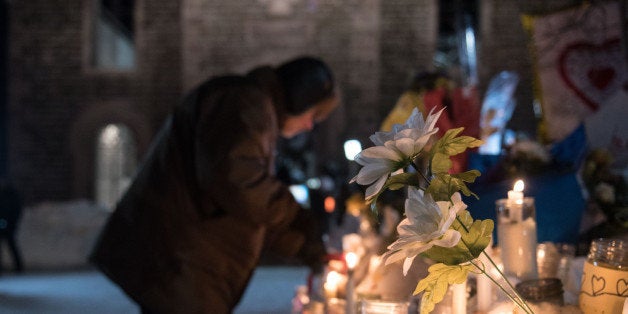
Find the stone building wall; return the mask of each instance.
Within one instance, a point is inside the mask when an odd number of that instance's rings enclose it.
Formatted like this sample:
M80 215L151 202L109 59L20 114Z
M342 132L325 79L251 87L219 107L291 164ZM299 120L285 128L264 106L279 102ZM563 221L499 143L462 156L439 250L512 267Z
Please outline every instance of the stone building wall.
M391 1L382 1L382 26L380 31L382 40L381 45L381 72L380 81L381 95L378 109L379 119L371 129L375 130L395 104L398 97L409 84L412 76L419 71L434 70L433 59L436 49L439 28L438 19L439 9L437 0L393 0Z
M123 122L129 126L136 137L140 154L144 152L157 126L180 96L180 32L178 16L178 1L165 0L137 1L137 68L133 71L121 73L97 71L88 65L90 30L93 13L90 1L41 1L11 2L9 6L10 26L9 61L9 141L9 175L29 203L47 200L63 200L93 196L94 152L97 131L109 123Z
M86 61L91 11L88 0L42 1L11 1L9 5L9 125L8 129L9 173L29 203L93 197L95 133L108 123L121 122L130 126L138 143L140 157L144 153L159 125L184 92L209 76L230 72L243 72L260 63L274 64L300 54L319 55L334 68L343 99L343 106L315 131L315 145L320 163L330 159L343 161L342 142L349 138L359 138L364 145L370 145L368 137L377 127L417 69L431 69L437 39L439 2L435 0L337 0L269 1L236 0L226 1L191 0L136 0L138 65L135 71L128 73L102 73L89 68ZM526 38L519 17L522 12L544 13L572 4L574 0L552 1L488 1L479 1L479 68L481 93L492 76L503 70L517 71L522 79L516 93L518 102L510 127L531 133L535 131L532 88L532 73Z

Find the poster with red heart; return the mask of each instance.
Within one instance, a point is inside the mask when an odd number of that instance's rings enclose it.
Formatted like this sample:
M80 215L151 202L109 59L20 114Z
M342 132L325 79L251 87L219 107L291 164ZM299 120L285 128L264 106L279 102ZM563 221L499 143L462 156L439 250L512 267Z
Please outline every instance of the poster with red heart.
M523 16L522 21L530 36L535 74L535 97L540 101L543 112L543 121L547 139L551 141L558 141L566 137L587 117L600 110L609 99L619 91L628 80L626 59L622 49L621 38L622 34L621 9L618 0L608 2L596 2L544 16ZM620 120L626 117L615 117Z

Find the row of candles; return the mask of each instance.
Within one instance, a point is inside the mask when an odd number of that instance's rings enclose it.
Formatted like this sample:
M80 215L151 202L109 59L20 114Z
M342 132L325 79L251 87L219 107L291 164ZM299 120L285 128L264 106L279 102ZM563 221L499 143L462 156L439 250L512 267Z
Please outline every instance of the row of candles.
M354 271L359 261L359 256L353 252L346 252L344 257L347 268L347 275L346 277L340 273L334 270L330 271L327 275L326 280L323 286L326 298L336 298L338 294L338 291L343 283L345 284L345 314L355 314L356 310L355 284Z
M508 199L497 200L498 219L498 235L504 271L518 280L536 277L536 224L532 207L532 216L529 207L533 206L533 198L526 198L523 193L524 185L523 181L519 180L515 184L512 191L508 191ZM350 249L355 247L348 244L344 254L344 262L346 266L346 275L334 270L327 274L323 287L326 298L330 299L338 297L339 291L344 290L345 298L345 314L352 314L356 313L356 300L354 271L360 259L360 255ZM477 276L477 309L481 312L492 313L493 299L496 292L491 281L485 275ZM449 312L455 314L467 314L467 287L464 283L451 286L451 303ZM491 276L495 278L499 276L497 270L493 269ZM490 244L486 249L488 254L492 256L492 249ZM485 265L489 265L489 261L483 261ZM500 203L504 208L500 209ZM343 238L343 248L345 243Z

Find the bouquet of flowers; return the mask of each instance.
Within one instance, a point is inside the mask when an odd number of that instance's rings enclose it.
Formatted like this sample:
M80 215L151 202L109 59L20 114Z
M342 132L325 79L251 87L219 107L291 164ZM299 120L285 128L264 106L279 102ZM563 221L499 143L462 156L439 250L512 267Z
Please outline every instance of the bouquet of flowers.
M407 186L407 198L405 202L405 217L397 227L399 238L389 246L383 257L386 265L403 260L403 274L407 273L414 259L419 255L429 258L436 263L428 268L428 276L418 282L414 294L422 293L420 313L424 314L432 311L437 303L443 300L449 285L465 282L470 272L485 275L504 292L516 304L527 313L533 312L501 272L501 276L509 288L503 287L498 278L491 277L485 265L478 259L481 254L499 271L492 259L484 251L491 241L494 224L493 220L474 220L462 200L461 194L478 197L465 184L474 182L480 174L476 169L460 173L449 173L452 166L450 156L462 153L468 148L481 146L482 141L468 136L459 136L463 128L450 129L436 142L431 138L439 129L434 127L443 110L429 114L425 120L419 110L415 109L404 125L395 124L390 132L377 132L370 137L375 146L363 149L354 160L363 167L351 181L366 186L365 200L374 206L378 197L387 189L396 190Z

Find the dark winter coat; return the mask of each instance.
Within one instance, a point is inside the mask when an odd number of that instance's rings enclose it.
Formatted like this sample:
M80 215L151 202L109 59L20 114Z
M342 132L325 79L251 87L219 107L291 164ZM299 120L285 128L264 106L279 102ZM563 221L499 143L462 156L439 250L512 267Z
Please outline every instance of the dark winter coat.
M153 146L132 184L110 217L90 257L91 261L138 303L154 313L228 313L236 306L246 287L263 249L269 248L287 256L296 255L313 265L322 261L324 250L321 239L307 211L300 208L286 187L273 176L273 156L278 133L277 116L269 97L245 77L230 76L213 79L205 83L188 96L181 106L177 107L153 142Z

